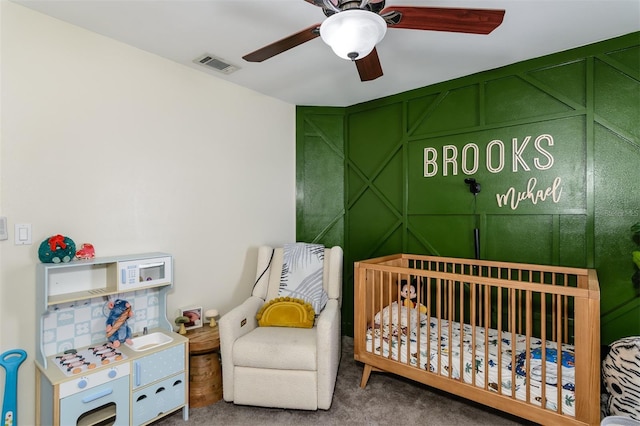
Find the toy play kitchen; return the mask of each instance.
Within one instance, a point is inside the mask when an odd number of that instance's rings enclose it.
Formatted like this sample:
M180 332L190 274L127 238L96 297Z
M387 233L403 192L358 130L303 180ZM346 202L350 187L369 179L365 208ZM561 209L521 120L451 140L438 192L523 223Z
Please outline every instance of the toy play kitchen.
M136 425L147 424L182 408L184 421L188 419L188 360L187 339L172 331L172 326L166 317L166 297L173 284L173 257L164 253L147 254L75 260L65 263L42 263L37 266L37 289L36 420L38 424L59 426L76 425ZM116 309L120 309L113 322L111 318Z

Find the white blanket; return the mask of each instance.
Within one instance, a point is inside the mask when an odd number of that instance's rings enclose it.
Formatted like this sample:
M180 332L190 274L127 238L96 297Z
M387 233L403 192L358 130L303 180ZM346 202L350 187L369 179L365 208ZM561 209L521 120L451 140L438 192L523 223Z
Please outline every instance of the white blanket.
M501 382L502 393L523 400L529 399L532 404L540 406L544 388L545 407L555 411L560 403L562 413L575 416L574 367L574 346L562 344L562 387L557 389L557 346L555 342L546 341L546 384L542 384L540 353L542 341L532 337L530 342L531 376L529 381L526 376L526 336L489 329L486 337L484 328L475 326L475 331L470 325L433 318L393 302L389 310L389 305L375 315L375 325L367 329L366 342L367 351L451 378L462 379L467 383L497 391ZM515 373L511 370L514 350L516 365ZM485 340L488 344L485 350Z
M320 313L328 301L328 296L323 287L323 263L325 246L318 244L297 243L293 244L285 244L283 250L283 263L279 291L279 297L289 297L301 299L311 304L316 314Z

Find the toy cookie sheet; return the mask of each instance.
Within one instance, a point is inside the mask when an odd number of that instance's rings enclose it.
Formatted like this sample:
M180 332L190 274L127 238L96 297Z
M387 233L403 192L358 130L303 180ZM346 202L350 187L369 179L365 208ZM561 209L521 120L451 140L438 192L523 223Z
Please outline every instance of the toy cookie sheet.
M475 385L484 389L487 375L489 389L498 392L498 379L502 383L502 395L512 396L514 390L517 399L527 402L527 387L529 387L529 402L540 407L542 399L542 372L546 378L545 394L547 410L557 411L558 397L558 376L561 376L561 413L575 417L575 390L574 346L563 344L559 357L556 343L547 341L545 347L545 367L542 363L542 340L530 337L529 359L531 366L527 366L526 336L488 328L488 339L485 338L485 328L475 327L475 358L473 354L473 329L470 325L440 320L438 334L438 320L393 302L391 306L391 321L389 317L389 305L376 314L373 327L369 327L366 334L366 350L397 361L400 354L400 362L425 369L458 380L463 377L464 382L471 384L475 379ZM515 375L511 372L515 341ZM503 349L499 369L498 362L499 346ZM488 359L486 359L485 341L488 342ZM562 366L558 372L558 358ZM427 341L429 341L429 354L427 354ZM527 386L527 374L531 376Z

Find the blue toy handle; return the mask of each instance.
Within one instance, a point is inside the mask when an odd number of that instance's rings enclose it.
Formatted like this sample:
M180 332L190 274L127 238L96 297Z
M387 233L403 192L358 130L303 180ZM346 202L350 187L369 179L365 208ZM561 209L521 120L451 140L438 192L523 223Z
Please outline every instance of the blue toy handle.
M0 365L6 370L5 385L5 389L3 401L2 416L1 421L4 426L10 426L17 425L17 388L18 380L17 373L20 366L27 357L26 351L19 349L14 349L4 352L0 357Z

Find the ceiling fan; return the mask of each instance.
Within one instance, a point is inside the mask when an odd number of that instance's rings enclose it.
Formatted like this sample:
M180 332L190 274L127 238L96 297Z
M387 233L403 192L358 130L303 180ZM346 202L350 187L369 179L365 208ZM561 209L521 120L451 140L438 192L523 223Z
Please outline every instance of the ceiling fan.
M489 34L502 23L505 10L427 7L395 6L385 8L385 0L304 0L321 8L327 18L320 24L316 24L243 56L247 62L261 62L320 36L334 51L338 56L355 62L361 81L371 81L383 75L381 64L375 46L384 36L387 28L411 29L479 34Z

